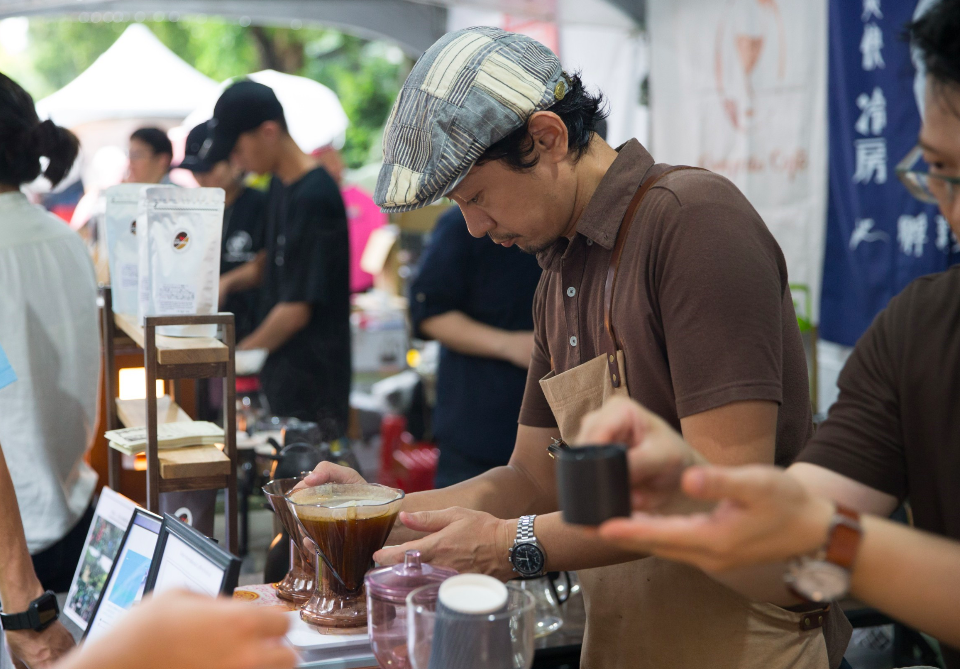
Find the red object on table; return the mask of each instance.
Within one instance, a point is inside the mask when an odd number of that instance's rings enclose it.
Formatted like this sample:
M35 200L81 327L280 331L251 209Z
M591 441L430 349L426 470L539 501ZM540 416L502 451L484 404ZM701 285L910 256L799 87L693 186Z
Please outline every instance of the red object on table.
M386 414L381 421L381 445L378 480L380 484L396 488L395 482L393 453L401 447L403 435L406 429L407 422L404 416L395 414Z
M420 443L395 451L393 455L395 463L394 471L398 487L408 493L430 490L434 488L439 452L437 448L430 444Z
M401 489L408 493L434 489L439 451L431 443L414 443L412 437L406 430L407 421L403 415L388 414L383 417L381 423L381 447L378 480L380 484Z

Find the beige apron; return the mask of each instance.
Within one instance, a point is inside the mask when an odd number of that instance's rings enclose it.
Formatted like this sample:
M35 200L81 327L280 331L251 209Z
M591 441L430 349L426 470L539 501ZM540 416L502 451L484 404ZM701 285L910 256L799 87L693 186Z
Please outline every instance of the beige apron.
M754 669L825 669L829 664L826 645L817 619L820 613L794 613L771 604L751 602L721 585L695 568L652 557L623 564L579 571L587 618L581 665L585 669L710 669L721 668ZM656 177L648 178L638 189L623 218L609 266L604 293L604 316L607 338L603 355L558 375L551 372L539 382L558 423L562 438L570 444L578 430L582 417L616 395L628 396L623 353L617 345L612 322L612 306L619 261L630 225L645 194L662 175L681 168L673 168Z

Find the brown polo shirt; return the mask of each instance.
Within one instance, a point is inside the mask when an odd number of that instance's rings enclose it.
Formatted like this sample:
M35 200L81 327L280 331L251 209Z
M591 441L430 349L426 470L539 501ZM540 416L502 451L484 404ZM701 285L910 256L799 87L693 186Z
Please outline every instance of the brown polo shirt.
M613 299L613 323L624 357L628 394L680 430L680 418L738 401L763 400L779 403L775 462L788 465L813 433L806 361L788 284L786 264L780 248L756 211L731 182L711 172L687 170L665 175L647 194L627 235ZM627 206L644 178L666 170L634 139L619 147L619 153L582 214L573 240L563 238L537 256L544 270L534 299L534 347L519 422L531 427L553 427L557 424L538 382L553 369L557 375L601 355L606 331L603 321L603 291L610 256ZM850 635L850 625L842 614L829 616L824 632L832 667L838 667Z
M806 361L789 290L784 256L763 221L739 190L725 178L707 171L686 170L666 175L651 189L638 210L623 251L613 303L613 326L624 354L628 394L680 430L680 419L737 401L765 400L779 403L776 460L781 465L790 463L812 432ZM610 255L626 208L644 178L664 170L635 139L625 143L582 214L573 240L563 238L537 256L544 270L534 302L535 345L519 422L532 427L552 427L557 424L538 382L553 369L557 375L604 353L603 291Z
M797 460L818 465L902 500L910 499L915 527L960 541L960 336L960 265L944 272L922 277L909 284L880 314L857 343L838 380L839 395L827 418ZM960 669L960 649L941 645L947 668Z

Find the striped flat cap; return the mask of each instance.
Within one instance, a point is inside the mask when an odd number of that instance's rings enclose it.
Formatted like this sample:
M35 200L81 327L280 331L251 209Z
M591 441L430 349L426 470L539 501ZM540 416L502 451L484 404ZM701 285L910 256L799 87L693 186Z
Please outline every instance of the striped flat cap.
M463 178L487 148L523 125L533 112L548 108L565 95L567 83L556 55L545 46L526 36L491 27L474 27L447 34L430 47L418 60L404 84L385 127L383 143L383 163L373 198L384 212L404 212L431 204L451 191Z

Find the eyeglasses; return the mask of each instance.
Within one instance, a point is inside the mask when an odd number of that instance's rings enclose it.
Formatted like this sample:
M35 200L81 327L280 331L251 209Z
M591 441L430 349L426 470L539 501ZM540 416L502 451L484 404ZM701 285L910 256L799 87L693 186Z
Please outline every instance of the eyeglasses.
M912 195L923 202L951 205L960 193L960 177L953 177L930 173L929 167L923 157L923 149L916 145L896 167L898 177Z

